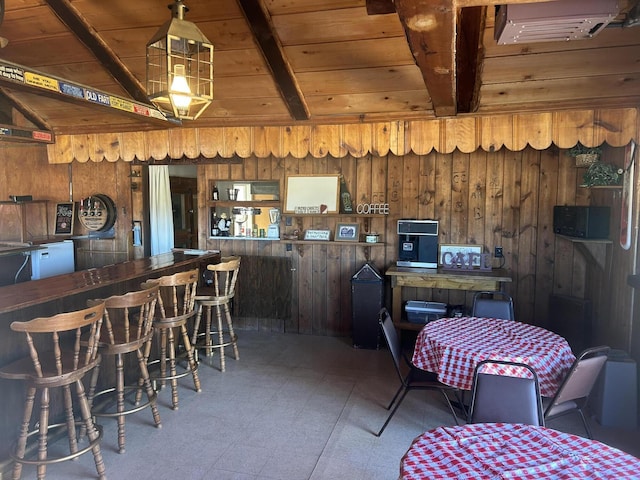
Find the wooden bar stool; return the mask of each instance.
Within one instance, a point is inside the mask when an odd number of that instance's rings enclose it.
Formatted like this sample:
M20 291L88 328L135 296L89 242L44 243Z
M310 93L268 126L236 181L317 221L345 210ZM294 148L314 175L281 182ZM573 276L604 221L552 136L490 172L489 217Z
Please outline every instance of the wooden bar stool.
M159 285L139 291L110 297L105 300L105 315L99 343L99 352L101 357L109 356L114 358L116 369L116 385L96 393L96 387L99 376L101 360L93 371L88 396L93 416L116 418L118 423L118 441L119 453L125 453L125 416L150 407L156 427L161 428L161 422L156 403L157 394L152 386L144 354L147 346L153 338L153 319L159 291ZM138 369L137 384L126 386L124 356L132 353L136 354ZM145 388L147 399L143 404L138 399L132 407L125 404L125 395L127 390L137 390ZM114 393L116 398L114 411L112 399ZM106 400L97 405L96 399ZM90 306L96 301L88 301Z
M172 393L172 406L173 410L178 410L178 379L191 374L193 379L195 390L200 393L201 389L197 363L195 359L194 349L190 341L187 329L187 323L195 314L195 297L197 284L199 280L199 268L147 281L142 284L143 289L159 286L158 307L153 323L153 328L159 338L159 358L149 363L149 358L151 350L151 342L147 345L145 359L148 364L159 363L159 373L150 373L152 380L160 381L163 386L168 379L171 383ZM187 368L183 371L177 371L178 344L181 338L188 363ZM177 342L175 332L177 328L179 332Z
M207 269L213 272L213 285L200 290L196 298L198 306L192 337L192 343L196 349L205 351L207 356L213 355L214 350L218 349L220 354L220 368L223 373L226 369L225 358L225 347L232 346L235 358L239 361L239 354L237 344L237 336L234 331L229 306L235 294L235 287L240 266L241 257L223 257L220 263L207 265ZM212 329L212 307L215 307L217 322L217 328ZM205 310L205 324L201 332L200 327L203 310ZM227 327L223 327L222 318L224 312Z
M103 302L82 310L45 317L40 317L24 322L15 321L9 326L13 331L25 333L30 355L0 369L0 378L26 381L27 393L24 414L15 451L11 456L15 462L12 479L16 480L21 477L23 464L37 465L37 479L45 479L47 465L73 459L92 450L99 478L106 479L105 468L100 448L102 429L94 423L82 381L83 377L95 367L98 361L98 344L105 306ZM54 458L48 456L47 446L50 436L65 429L68 436L70 454ZM65 422L50 425L50 390L62 386ZM39 390L40 413L36 429L30 431L36 394ZM81 423L74 418L72 390L74 384L81 417ZM81 439L88 439L88 445L79 445L77 428L86 432L86 436L80 435ZM27 455L27 451L36 450L34 441L28 446L28 440L37 434L37 452Z

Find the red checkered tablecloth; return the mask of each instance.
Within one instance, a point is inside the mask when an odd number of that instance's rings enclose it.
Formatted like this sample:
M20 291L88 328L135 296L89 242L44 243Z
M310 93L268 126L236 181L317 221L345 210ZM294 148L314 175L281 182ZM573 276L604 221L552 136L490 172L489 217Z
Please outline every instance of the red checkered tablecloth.
M490 358L528 364L535 370L539 380L541 395L552 398L576 358L566 340L560 336L542 328L510 320L472 317L461 318L445 318L428 323L418 334L413 355L413 363L421 369L437 373L440 382L465 390L471 389L474 368L478 362Z
M521 480L562 479L596 479L627 480L640 478L640 460L630 455L596 441L542 427L518 424L486 424L481 423L450 427L441 427L427 432L416 438L401 461L400 474L402 480L427 479L517 479Z

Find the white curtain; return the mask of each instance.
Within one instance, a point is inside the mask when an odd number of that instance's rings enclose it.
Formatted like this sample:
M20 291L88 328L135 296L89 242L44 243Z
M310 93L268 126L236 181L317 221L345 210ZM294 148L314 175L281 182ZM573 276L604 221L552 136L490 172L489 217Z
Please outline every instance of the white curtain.
M174 246L174 235L173 218L171 197L169 175L169 170L167 165L162 165L158 166L149 166L149 184L150 206L150 237L151 255L155 255L163 253L170 252Z

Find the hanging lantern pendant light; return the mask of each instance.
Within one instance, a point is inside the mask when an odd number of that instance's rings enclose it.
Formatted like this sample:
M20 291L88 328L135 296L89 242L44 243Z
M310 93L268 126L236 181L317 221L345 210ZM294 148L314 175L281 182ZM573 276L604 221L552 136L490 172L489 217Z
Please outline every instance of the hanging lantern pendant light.
M191 22L184 20L184 15L188 10L181 0L175 0L174 4L169 6L172 11L172 18L161 27L147 44L146 55L147 79L147 93L151 102L168 115L181 119L196 120L213 100L213 46L197 27Z

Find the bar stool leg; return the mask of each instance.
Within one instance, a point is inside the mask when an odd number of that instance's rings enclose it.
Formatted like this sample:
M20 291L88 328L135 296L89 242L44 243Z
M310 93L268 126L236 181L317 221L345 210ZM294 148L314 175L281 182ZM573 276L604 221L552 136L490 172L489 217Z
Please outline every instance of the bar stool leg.
M162 387L164 387L166 383L165 379L167 375L167 344L171 342L173 337L170 329L166 329L162 328L160 335L160 376L162 379L160 385ZM171 374L175 375L175 367Z
M116 354L116 410L120 415L117 416L118 432L118 441L119 453L125 453L125 419L123 413L125 411L124 394L124 364L122 354Z
M147 365L147 360L139 349L136 352L141 373L141 378L139 382L140 385L145 387L148 399L151 404L152 415L154 420L155 425L159 428L161 428L161 421L155 398L156 397L156 393L152 385ZM137 390L136 397L140 391L141 393L141 388ZM136 405L139 405L139 399Z
M66 417L66 422L68 434L69 448L72 454L78 452L78 445L75 426L75 421L73 409L73 405L71 395L71 390L70 385L63 386L64 404L65 411Z
M76 383L81 415L90 443L93 444L92 451L97 472L101 480L106 480L106 470L101 452L99 440L101 434L97 431L91 415L89 403L81 380L77 380Z
M194 387L197 392L201 392L201 386L198 371L198 365L195 360L194 353L194 349L191 344L188 335L187 329L185 325L181 325L180 327L185 347L189 365L191 371L194 384Z
M47 437L49 413L49 405L50 397L48 388L43 388L41 396L41 406L39 430L39 437L38 460L46 460L47 452ZM39 464L37 467L37 476L38 480L42 480L45 478L46 470L46 464Z
M36 388L31 385L28 389L26 399L25 409L16 449L16 459L23 459L25 455L26 449L27 437L29 430L30 421L35 401ZM21 477L22 467L22 463L18 462L15 462L13 468L12 480L17 480Z
M176 362L175 337L174 336L173 328L169 328L165 335L168 339L168 346L167 346L169 357L169 363L170 381L172 393L172 410L178 410L178 384ZM161 368L161 375L166 376L166 366L164 373ZM161 359L165 358L164 354ZM164 353L166 354L166 348Z
M230 313L229 304L224 304L224 308L226 316L226 319L230 336L230 340L232 343L235 359L235 360L239 360L239 353L237 345L237 339L233 327L232 319Z
M213 344L211 336L212 310L211 305L206 305L206 322L205 337L205 341L206 351L208 356L213 356Z
M198 302L197 305L197 309L196 316L194 322L193 330L191 339L191 343L194 347L194 353L197 362L199 359L199 354L198 350L195 346L198 341L198 335L202 314L203 307L202 303Z
M222 372L226 371L225 351L224 341L221 306L217 304L216 309L216 314L218 330L218 337L220 360L220 367Z

